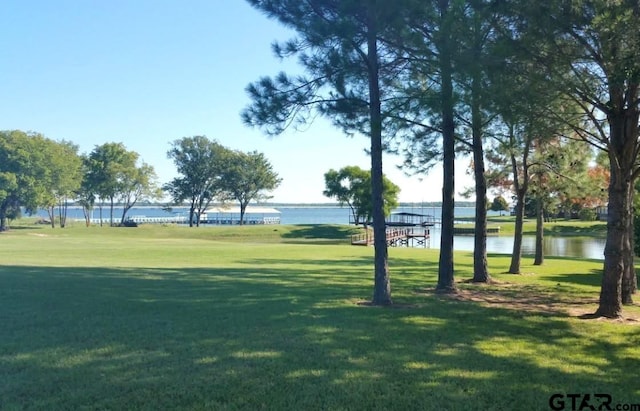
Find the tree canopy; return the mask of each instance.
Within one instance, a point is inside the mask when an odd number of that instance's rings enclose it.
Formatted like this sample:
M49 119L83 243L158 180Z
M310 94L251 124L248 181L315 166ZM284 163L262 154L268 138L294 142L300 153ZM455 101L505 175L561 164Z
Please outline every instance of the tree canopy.
M501 196L496 196L493 201L491 205L490 210L493 211L500 212L500 215L502 215L502 212L510 210L509 209L509 205L505 198Z
M369 171L356 166L347 166L337 170L332 169L325 173L324 177L325 183L325 189L322 193L327 197L336 199L342 205L347 205L350 209L353 221L356 225L370 223L372 217L371 194L371 175ZM384 212L385 216L389 216L392 210L398 206L398 196L400 191L399 187L384 176L383 183Z
M179 175L166 184L164 188L170 195L173 203L179 204L185 201L189 204L189 226L200 225L200 216L214 200L218 199L223 190L223 173L229 154L229 150L217 142L210 140L204 136L192 136L173 141L171 149L167 152L167 156L172 159Z
M163 187L170 194L174 203L179 204L187 200L189 207L189 226L199 225L201 216L212 202L238 201L240 206L240 222L244 224L244 214L249 203L254 200L261 201L269 198L267 193L277 188L281 180L263 153L253 151L248 153L230 149L204 136L193 136L180 139L173 142L172 147L166 155L173 160L180 175Z
M17 130L10 131L0 131L0 231L7 229L7 217L12 216L19 216L22 208L29 212L35 212L38 208L43 207L48 209L65 200L79 184L79 175L80 163L75 146L65 141L57 142L47 138L38 133L27 133Z
M86 188L94 194L96 198L100 199L100 210L102 214L102 204L108 200L110 208L109 220L111 226L115 225L114 218L114 208L116 201L119 197L125 202L121 222L125 219L126 213L142 194L146 193L153 197L157 195L154 187L155 183L155 173L151 166L145 164L140 168L136 167L139 156L137 152L127 150L123 143L110 142L97 146L89 154L86 161L87 173L85 177L87 181Z
M234 200L238 202L240 207L240 224L244 224L244 217L247 207L252 200L261 201L268 199L269 197L267 193L277 188L282 180L273 169L273 167L263 154L256 151L246 153L239 151L232 151L228 153L228 159L226 163L226 167L223 171L223 185L226 198Z

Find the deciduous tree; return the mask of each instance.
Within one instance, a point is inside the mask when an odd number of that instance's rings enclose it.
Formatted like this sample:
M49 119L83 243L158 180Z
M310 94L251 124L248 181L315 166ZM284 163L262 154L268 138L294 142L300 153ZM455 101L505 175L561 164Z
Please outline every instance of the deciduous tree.
M371 221L372 214L371 197L371 173L356 166L348 166L336 171L332 169L327 172L324 176L325 182L325 189L323 193L326 197L335 198L342 205L346 204L350 209L355 224L366 224ZM384 209L385 217L389 216L392 210L398 206L398 195L401 189L385 176L383 176L383 187Z
M499 196L495 197L491 205L490 210L493 211L500 212L500 215L502 215L502 212L510 210L509 209L509 205L507 201L502 196Z
M46 208L51 222L52 227L55 227L56 211L55 213L56 206L60 227L66 227L66 222L69 200L72 199L80 186L82 181L82 162L81 158L78 154L78 146L68 141L49 141L48 144L43 144L40 148L48 158L47 162L49 170L47 174L47 185L50 192L46 203L41 205Z
M125 222L127 213L138 201L145 200L156 200L162 197L162 192L157 183L157 176L153 167L147 163L143 162L140 166L123 175L122 184L119 195L119 200L122 205L123 210L120 222L121 226Z
M227 198L232 199L238 202L240 207L240 225L244 224L244 217L247 207L252 200L261 201L269 198L267 193L277 188L281 181L273 167L263 154L256 151L246 153L239 151L232 151L228 155L222 175L223 190Z
M193 136L175 140L167 154L168 158L172 159L179 175L164 186L164 190L170 194L174 204L181 204L186 200L189 205L189 227L199 226L201 215L217 197L219 197L223 189L223 171L227 166L227 160L231 151L215 141L210 140L204 136Z
M109 225L114 226L114 211L115 201L117 197L124 189L123 183L128 180L129 176L135 174L137 160L139 155L136 152L127 150L123 143L116 143L112 142L95 147L88 156L88 180L92 182L96 195L101 199L100 208L100 220L102 225L102 207L105 200L109 200L110 210Z
M47 152L42 148L53 143L38 133L27 133L17 130L10 131L0 131L0 231L8 230L7 219L9 215L20 213L20 208L24 207L27 212L35 212L40 207L46 204L50 197L49 175L51 171L49 167Z

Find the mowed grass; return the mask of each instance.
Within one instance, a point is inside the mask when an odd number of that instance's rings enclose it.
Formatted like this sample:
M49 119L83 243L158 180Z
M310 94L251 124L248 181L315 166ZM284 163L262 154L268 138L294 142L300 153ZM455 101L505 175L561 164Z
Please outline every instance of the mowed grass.
M640 364L640 328L632 321L582 320L574 313L595 311L602 261L548 258L543 267L533 267L525 257L522 276L505 274L510 256L490 255L490 269L499 284L480 286L460 282L460 298L434 295L439 252L427 249L389 249L394 307L382 308L361 304L372 297L372 248L348 246L349 226L293 226L202 228L141 226L137 228L75 227L60 229L22 227L0 235L0 410L148 409L229 410L527 410L548 409L552 393L609 393L615 402L640 403L637 371ZM455 255L457 280L471 278L472 262L470 252ZM638 317L638 307L625 307L625 313Z
M574 219L553 219L555 220L543 223L544 233L545 236L560 236L571 237L580 236L602 238L606 237L606 221L582 221ZM492 216L488 218L488 227L500 227L500 235L513 236L515 229L515 217L511 216ZM536 218L525 218L523 222L523 235L536 235ZM457 226L464 227L473 227L474 217L458 218L460 222Z

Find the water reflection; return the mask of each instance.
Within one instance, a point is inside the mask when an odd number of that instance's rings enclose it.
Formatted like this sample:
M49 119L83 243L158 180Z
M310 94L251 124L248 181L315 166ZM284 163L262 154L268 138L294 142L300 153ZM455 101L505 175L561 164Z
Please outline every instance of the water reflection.
M604 254L605 239L586 237L556 237L546 236L543 241L544 255L549 256L571 257L597 259L604 259ZM513 249L513 237L497 236L489 236L487 239L487 253L493 253L510 254ZM473 251L474 245L474 240L473 236L454 236L454 249L460 251ZM535 236L523 236L522 251L523 255L533 255L535 252ZM440 248L440 230L431 228L431 248Z
M600 259L604 259L604 253L605 239L601 239L586 237L545 237L543 240L543 247L545 256L561 256ZM535 236L529 236L523 244L523 254L535 254Z

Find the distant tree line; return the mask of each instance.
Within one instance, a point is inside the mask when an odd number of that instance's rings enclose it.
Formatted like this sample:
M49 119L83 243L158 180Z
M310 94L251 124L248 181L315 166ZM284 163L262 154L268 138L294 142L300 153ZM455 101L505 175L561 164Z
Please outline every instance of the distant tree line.
M212 201L238 201L243 215L250 201L267 198L266 192L275 189L281 181L264 155L257 152L246 153L229 149L202 136L184 138L174 142L167 155L174 160L180 176L161 187L153 166L141 161L138 153L129 150L121 143L107 143L96 146L89 154L79 154L77 145L67 141L54 141L38 133L14 130L0 132L0 232L8 229L8 220L21 217L22 209L31 214L46 208L51 226L66 227L69 204L82 205L86 226L90 225L94 209L98 208L101 225L105 206L109 211L108 221L111 226L124 224L129 210L141 201L154 201L162 199L166 190L175 205L190 204L190 224L198 224L200 215ZM120 217L113 216L116 203L123 209Z

